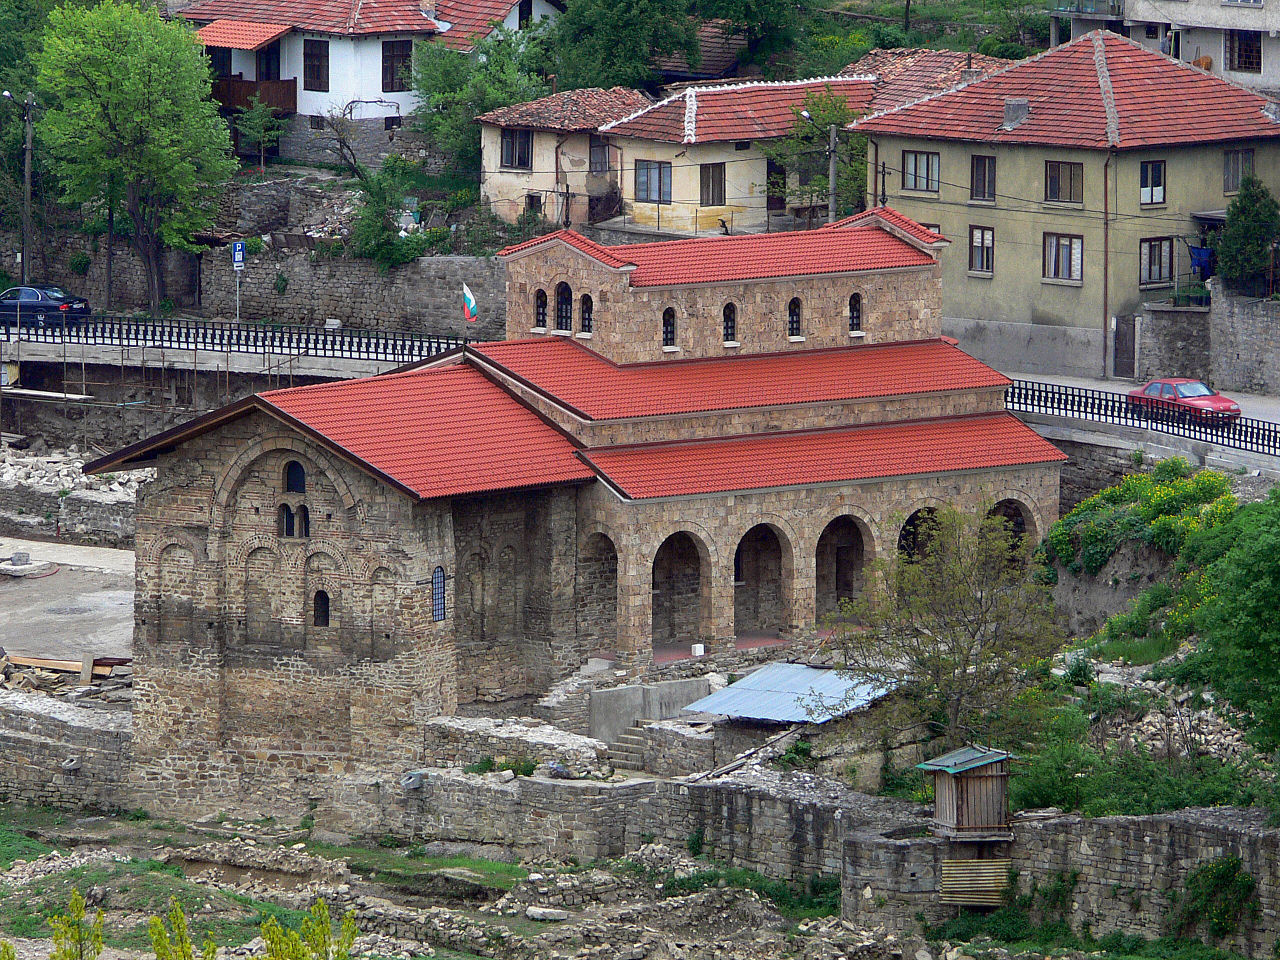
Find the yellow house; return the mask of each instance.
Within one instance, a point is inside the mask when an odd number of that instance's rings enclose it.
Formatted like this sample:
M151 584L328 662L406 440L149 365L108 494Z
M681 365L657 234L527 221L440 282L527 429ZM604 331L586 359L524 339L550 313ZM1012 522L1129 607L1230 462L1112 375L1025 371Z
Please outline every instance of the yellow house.
M769 212L785 212L788 203L784 190L770 187L778 182L771 163L762 151L761 144L790 134L810 93L843 96L854 114L866 111L876 90L873 76L850 76L786 82L754 82L717 86L691 87L599 129L618 153L623 214L629 222L667 232L753 232L765 229Z
M607 204L611 193L617 206L618 168L616 154L595 131L601 125L633 113L653 102L642 92L621 87L572 90L491 111L476 118L481 125L482 164L480 189L482 199L497 216L511 223L527 210L538 212L551 221L565 226L587 223L594 204Z
M1189 246L1200 246L1204 225L1219 222L1243 175L1253 171L1274 190L1280 185L1280 114L1266 98L1109 33L1098 31L965 86L858 120L852 126L868 134L868 194L954 241L942 254L944 330L974 355L1004 370L1132 376L1134 317L1144 301L1167 299L1175 283L1190 280Z

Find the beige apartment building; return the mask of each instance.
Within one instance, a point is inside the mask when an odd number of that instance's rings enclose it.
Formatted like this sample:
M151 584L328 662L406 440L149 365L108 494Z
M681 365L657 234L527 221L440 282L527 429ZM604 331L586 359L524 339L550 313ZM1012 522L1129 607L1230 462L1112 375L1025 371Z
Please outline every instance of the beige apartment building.
M1131 376L1133 319L1144 301L1167 299L1177 282L1190 282L1189 247L1202 245L1204 229L1219 223L1244 174L1254 172L1276 190L1280 142L1280 115L1265 98L1101 30L966 86L864 119L853 125L868 134L869 192L953 241L942 254L944 331L977 356L1005 370Z

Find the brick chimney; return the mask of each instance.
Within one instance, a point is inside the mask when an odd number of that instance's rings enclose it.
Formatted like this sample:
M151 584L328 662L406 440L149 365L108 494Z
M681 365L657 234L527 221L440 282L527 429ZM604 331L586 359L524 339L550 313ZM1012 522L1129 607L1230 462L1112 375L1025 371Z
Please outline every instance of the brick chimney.
M984 75L982 70L973 66L973 57L971 52L967 55L966 66L961 70L960 77L962 83L968 83L979 79Z
M1027 98L1006 97L1004 101L1003 122L1000 129L1009 130L1016 128L1028 118L1030 113L1030 106Z

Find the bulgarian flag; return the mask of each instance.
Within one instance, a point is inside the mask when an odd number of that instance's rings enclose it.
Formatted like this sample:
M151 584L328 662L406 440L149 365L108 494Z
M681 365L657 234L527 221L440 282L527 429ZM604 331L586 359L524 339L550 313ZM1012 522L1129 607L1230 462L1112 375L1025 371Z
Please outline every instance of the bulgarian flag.
M463 309L464 319L469 322L475 322L478 318L478 307L477 302L473 294L468 285L464 282L462 290L463 294Z

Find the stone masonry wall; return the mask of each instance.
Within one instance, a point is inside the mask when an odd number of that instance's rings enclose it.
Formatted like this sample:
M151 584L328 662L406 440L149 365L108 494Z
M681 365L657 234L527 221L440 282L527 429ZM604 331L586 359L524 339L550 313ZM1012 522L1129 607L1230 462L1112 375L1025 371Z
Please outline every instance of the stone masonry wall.
M1212 304L1209 317L1209 336L1211 345L1208 378L1216 389L1268 394L1280 394L1280 302L1225 295L1219 284L1214 282Z
M423 756L424 763L441 766L465 766L486 758L528 759L539 763L555 760L574 768L599 765L607 762L608 746L601 741L570 733L531 718L498 719L479 717L439 717L427 722L424 729L426 741Z
M1207 380L1211 377L1210 308L1197 306L1175 307L1170 304L1147 304L1144 309L1139 326L1138 362L1136 377L1139 381L1170 376L1181 376Z
M394 155L404 156L419 162L427 173L439 173L448 163L449 157L431 146L429 141L411 128L402 125L394 130L394 137L387 129L383 118L350 121L352 149L360 163L377 169L387 157ZM325 138L328 131L316 131L311 128L311 116L295 113L290 118L279 143L279 155L290 159L331 164L339 162L339 158L327 145Z
M429 335L484 340L502 339L505 328L504 274L501 262L491 258L456 256L424 257L383 272L371 260L318 257L313 251L268 246L257 256L250 257L240 277L240 314L242 319L321 324L331 318L356 328L409 330ZM201 272L201 305L209 316L224 318L236 316L236 279L228 251L205 254ZM480 320L470 324L462 318L462 284L467 283L478 301Z
M135 505L132 499L114 496L95 491L75 490L61 496L60 491L41 486L19 483L0 488L0 533L21 537L52 537L66 542L127 548L133 544L135 527Z
M126 786L131 743L131 716L127 713L83 709L43 695L0 690L0 797L62 808L98 807L109 810L133 806L133 798Z

